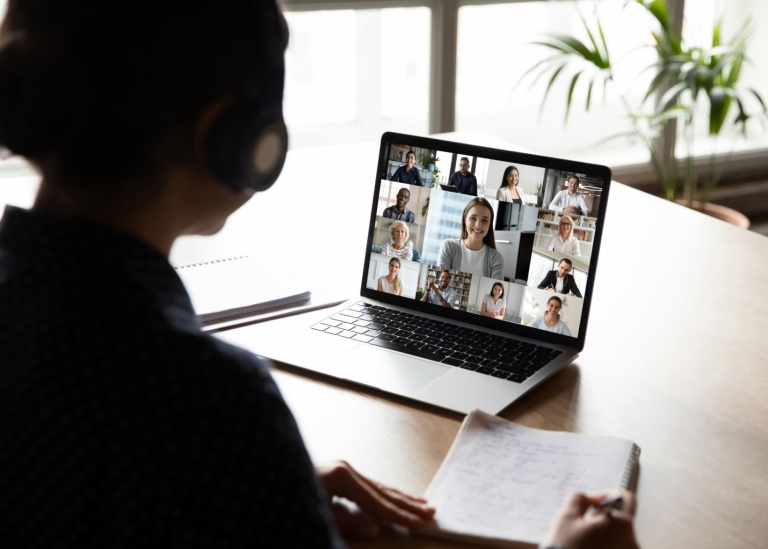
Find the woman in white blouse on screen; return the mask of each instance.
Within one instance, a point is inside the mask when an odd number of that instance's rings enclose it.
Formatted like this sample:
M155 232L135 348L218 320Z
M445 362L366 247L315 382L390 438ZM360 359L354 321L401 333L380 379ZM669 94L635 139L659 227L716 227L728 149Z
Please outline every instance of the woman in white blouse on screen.
M401 280L398 275L399 270L401 266L401 262L396 256L390 259L388 267L389 272L388 275L381 276L378 280L377 289L386 293L403 296L403 285Z
M548 249L560 253L571 256L580 256L579 241L573 235L574 222L572 218L564 214L560 219L558 229L558 234L552 237Z
M394 221L390 226L390 234L392 242L387 244L382 247L382 254L397 257L402 259L413 260L413 248L408 247L406 243L409 237L409 229L406 223L402 221Z
M506 301L503 297L504 291L502 284L496 281L493 285L490 293L484 296L481 309L481 315L495 318L500 320L504 318L506 310Z

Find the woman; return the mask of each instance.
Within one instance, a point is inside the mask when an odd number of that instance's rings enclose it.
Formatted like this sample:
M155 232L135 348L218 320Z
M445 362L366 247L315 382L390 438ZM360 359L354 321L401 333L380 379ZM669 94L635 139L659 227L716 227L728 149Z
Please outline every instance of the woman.
M462 231L460 239L448 239L443 241L441 245L438 264L443 268L456 270L497 279L501 279L503 275L503 256L496 250L493 229L494 212L489 202L485 198L477 197L468 202L462 214Z
M573 235L574 220L569 216L562 214L558 226L558 234L553 236L547 249L570 256L580 256L579 241Z
M281 124L282 56L287 39L285 23L274 2L243 0L111 0L12 0L0 30L0 145L32 161L43 177L31 211L7 207L0 226L0 401L2 405L0 468L0 540L3 547L341 547L337 526L347 536L374 536L381 520L419 527L435 512L422 501L368 480L344 463L314 469L293 417L264 364L254 355L203 333L185 289L167 259L172 245L183 234L216 234L231 213L275 179L283 160L274 150ZM232 174L235 162L218 163L220 147L243 152L245 172ZM352 498L364 512L356 517L334 503L334 497ZM265 131L275 131L263 146L257 139L259 124L266 119ZM271 166L272 172L246 172Z
M32 211L7 207L0 223L0 395L2 406L0 466L0 538L3 547L341 547L339 534L374 537L382 521L419 527L435 513L423 501L371 481L344 463L314 469L294 419L264 364L254 355L203 333L184 287L166 258L180 235L217 233L231 213L277 176L237 189L238 180L215 162L214 146L242 148L245 167L262 168L276 140L246 148L249 135L225 135L218 131L228 120L255 129L269 97L281 98L285 24L274 2L243 0L11 0L0 30L0 145L32 161L43 177ZM602 526L582 513L559 516L546 543L581 549L584 530ZM333 502L341 497L355 501L363 513L353 514ZM633 513L611 519L631 523Z
M382 276L378 279L378 284L377 289L386 293L402 296L403 294L403 287L402 282L398 275L399 270L401 266L401 262L397 257L393 257L389 262L388 269L390 274Z
M517 190L517 186L519 183L519 170L514 166L508 166L505 170L502 179L501 185L496 194L496 199L500 201L522 204L522 198Z
M390 226L390 234L392 242L383 246L381 251L384 255L397 257L402 259L411 260L413 259L414 252L412 248L405 245L409 237L409 229L407 224L402 221L394 221Z
M405 158L406 162L406 166L400 166L393 174L390 178L390 181L406 183L419 186L424 186L420 174L419 169L414 167L416 156L414 151L408 151Z
M529 326L568 336L572 336L566 324L560 320L560 311L562 307L562 300L556 296L551 296L547 302L547 310L543 316L535 318L529 325Z
M498 282L493 284L490 294L486 294L483 300L481 310L481 315L503 320L506 310L506 300L503 299L504 291L502 284Z

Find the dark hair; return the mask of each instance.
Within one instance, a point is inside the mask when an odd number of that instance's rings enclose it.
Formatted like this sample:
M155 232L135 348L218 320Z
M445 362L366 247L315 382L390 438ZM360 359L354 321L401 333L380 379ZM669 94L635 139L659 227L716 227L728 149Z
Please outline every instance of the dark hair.
M570 266L572 267L573 265L572 261L570 259L566 258L562 258L559 262L558 265L561 263L565 262L566 263Z
M505 170L503 174L501 185L502 188L508 186L507 179L508 176L511 171L517 171L519 177L519 170L514 166L508 166ZM515 183L516 187L519 182L519 178L517 183Z
M490 217L489 230L483 239L483 243L496 250L493 228L494 224L494 212L492 206L485 198L479 197L475 197L467 203L462 215L462 229L461 238L464 239L468 238L468 232L465 219L470 209L477 205L485 206L490 212Z
M410 197L410 193L411 194L409 189L405 187L403 187L398 191L397 195L398 194L402 191L407 191Z
M416 157L416 156L415 152L413 150L409 150L406 154L405 156L407 159L407 156L411 154L414 155L414 161Z
M157 151L173 133L184 150L162 152L183 157L193 153L193 128L205 107L238 91L259 75L259 44L256 37L260 20L249 0L200 0L192 2L172 0L11 0L1 28L4 45L0 49L0 143L14 153L25 156L69 184L101 184L159 173L163 166Z
M551 296L547 301L547 305L553 300L557 301L560 305L562 309L562 300L557 296ZM560 314L557 314L557 318L560 319Z
M490 293L491 297L493 295L493 291L496 286L499 286L501 289L501 293L500 298L503 298L504 294L504 289L503 285L499 282L495 282L492 286Z
M447 269L443 269L440 274L445 273L447 274L449 278L451 278L451 274L449 270Z
M469 163L470 163L469 158L465 156L464 156L460 158L460 161L464 161L465 160Z
M567 181L570 181L570 179L575 179L578 185L580 182L580 178L574 174L572 174L568 176Z

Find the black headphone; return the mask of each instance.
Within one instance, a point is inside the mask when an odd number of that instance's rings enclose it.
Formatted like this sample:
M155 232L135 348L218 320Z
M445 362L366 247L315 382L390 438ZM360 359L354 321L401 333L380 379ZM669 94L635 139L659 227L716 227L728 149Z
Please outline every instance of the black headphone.
M250 189L257 192L264 191L271 187L277 179L285 162L288 146L288 138L282 110L284 79L284 37L288 35L285 22L274 1L253 0L251 4L254 20L257 25L256 33L260 36L261 74L248 82L233 101L217 117L213 123L204 143L204 151L209 167L216 177L235 192L240 192Z

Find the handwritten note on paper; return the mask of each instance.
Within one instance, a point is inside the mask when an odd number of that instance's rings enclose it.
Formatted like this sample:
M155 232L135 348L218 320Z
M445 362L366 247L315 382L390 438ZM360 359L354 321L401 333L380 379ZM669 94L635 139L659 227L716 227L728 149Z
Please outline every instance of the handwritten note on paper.
M625 439L532 429L475 410L467 417L449 453L426 493L427 500L437 509L436 520L439 530L465 535L537 543L545 534L550 522L567 494L574 491L592 492L619 488L629 461L633 455L633 443Z

